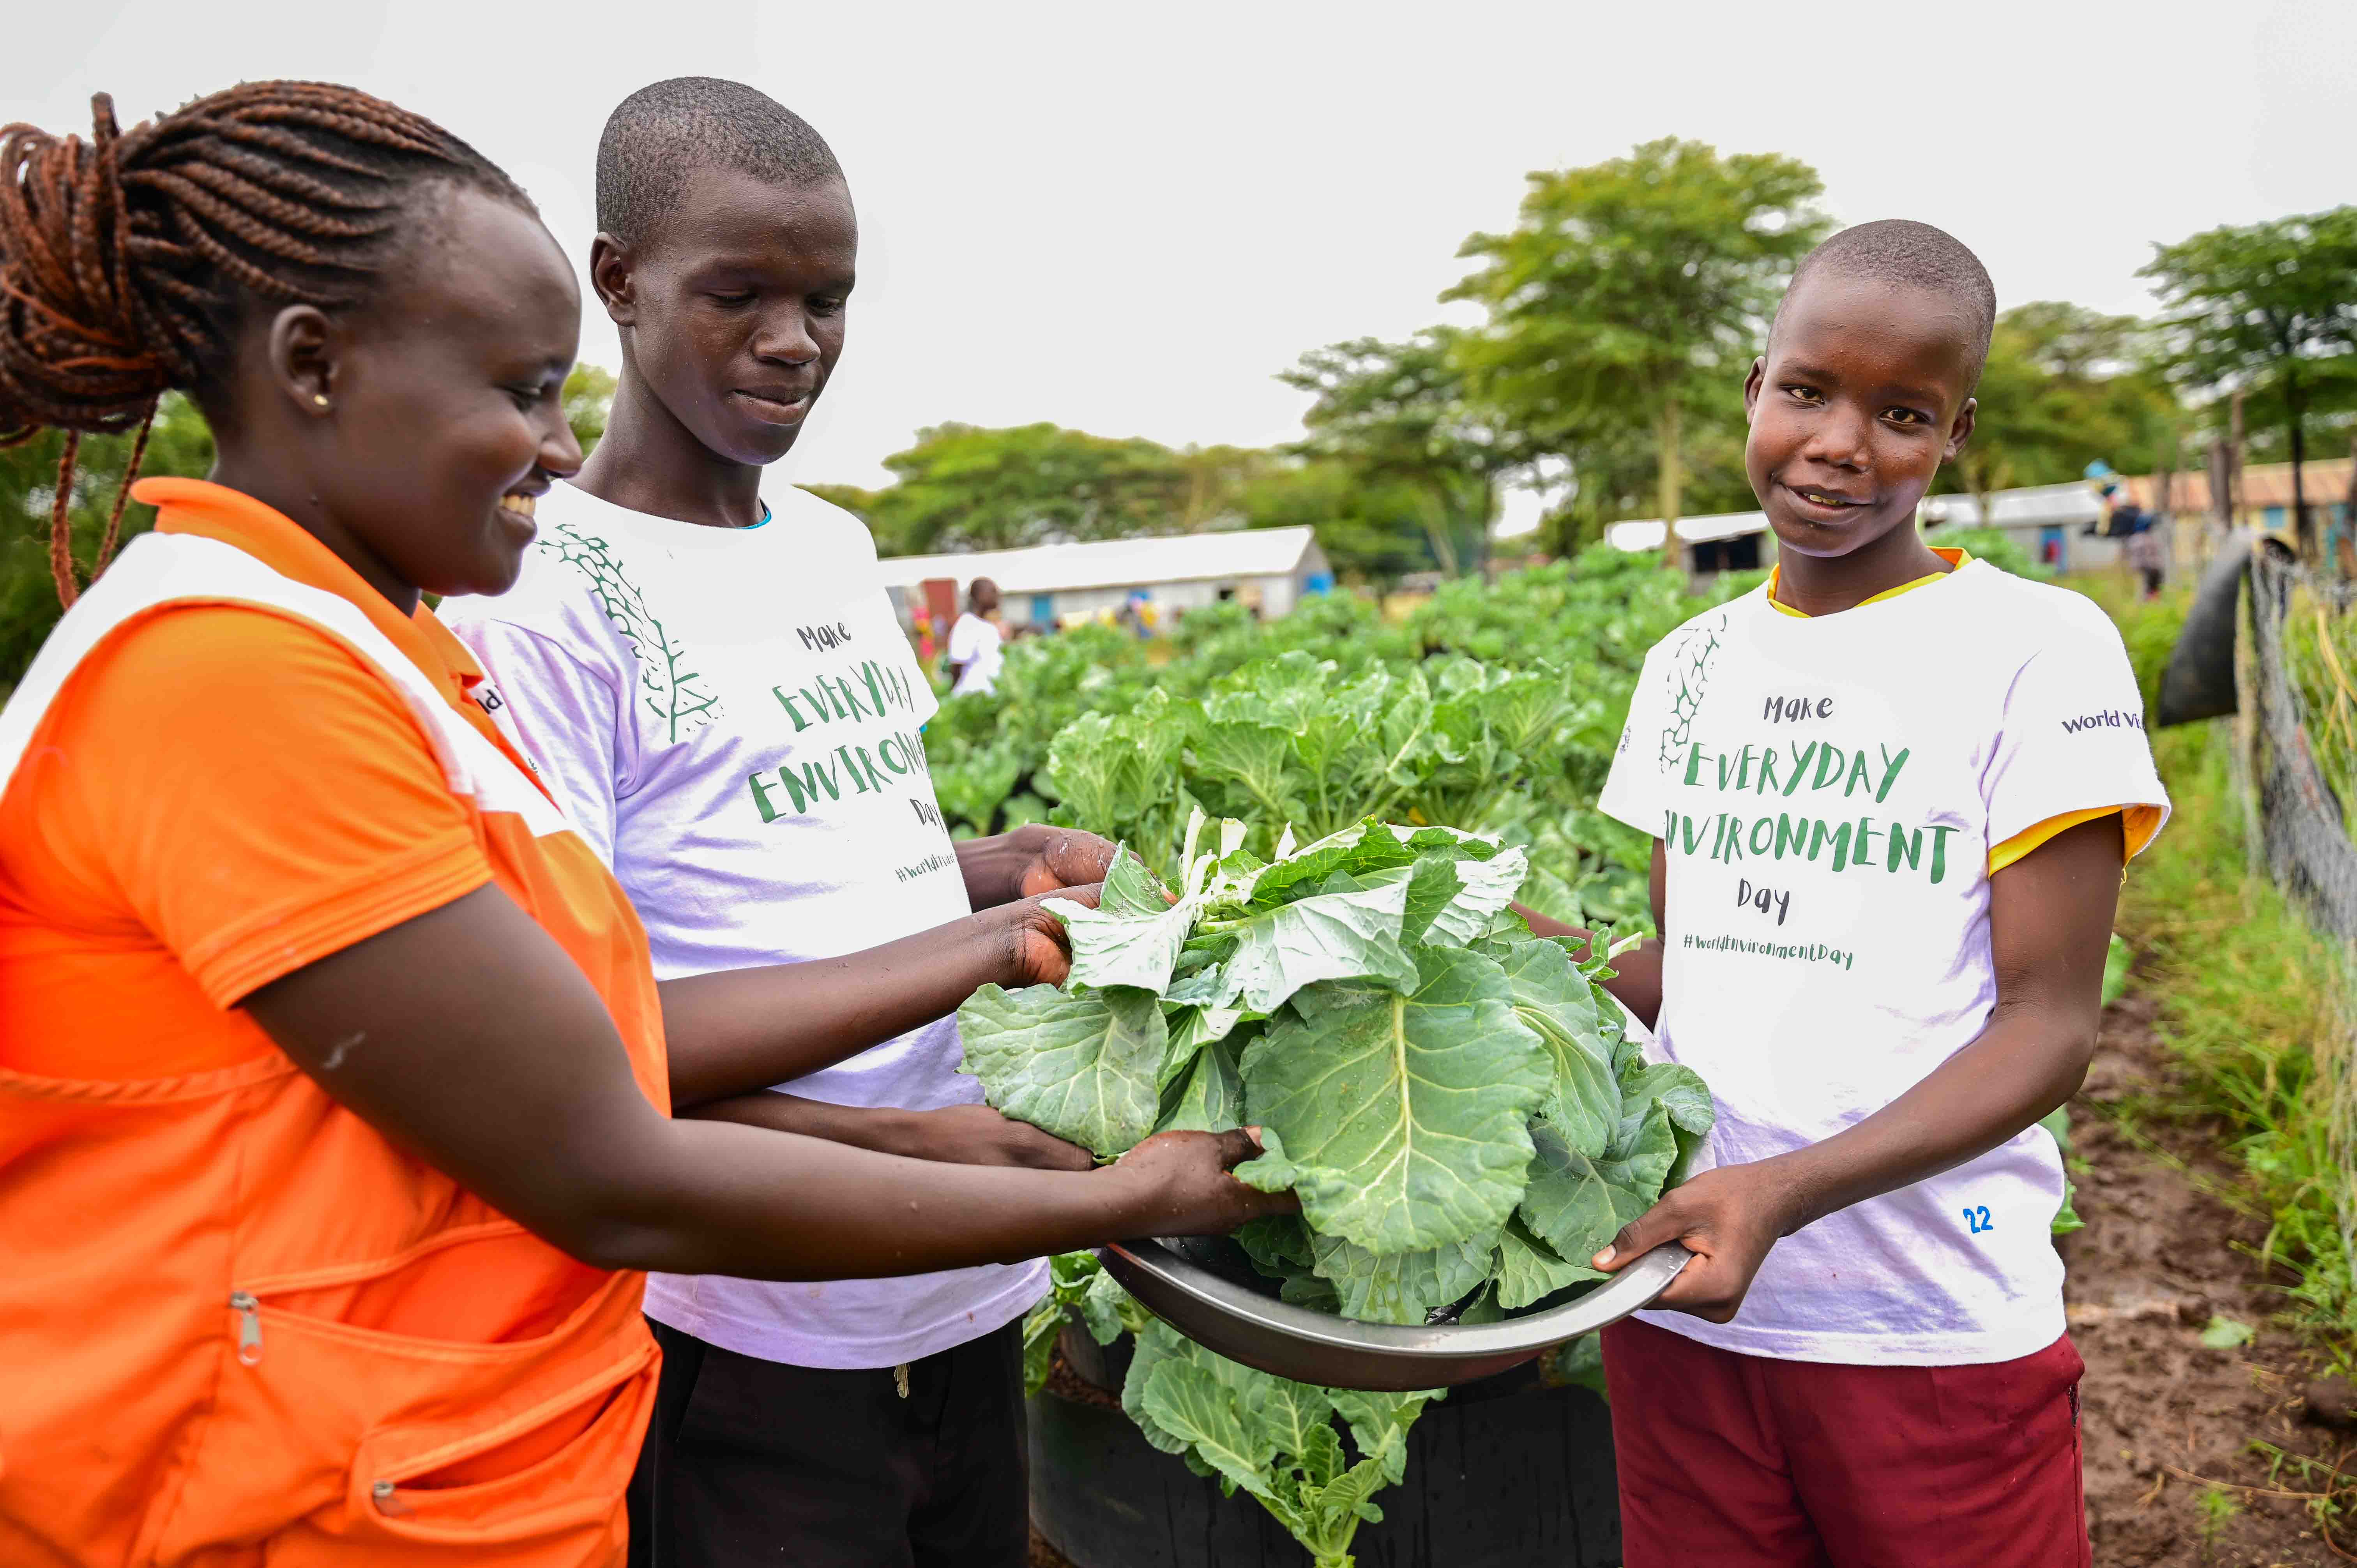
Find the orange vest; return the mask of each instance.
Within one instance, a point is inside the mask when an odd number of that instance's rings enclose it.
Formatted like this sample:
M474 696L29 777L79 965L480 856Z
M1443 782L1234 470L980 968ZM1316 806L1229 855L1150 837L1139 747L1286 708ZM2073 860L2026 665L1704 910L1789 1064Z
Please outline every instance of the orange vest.
M619 1563L626 1535L621 1499L651 1410L658 1355L639 1312L642 1278L580 1265L384 1139L274 1050L214 1070L145 1081L78 1081L0 1070L0 1563L380 1568L424 1563L575 1568ZM249 549L205 534L204 508L262 533L294 526L245 497L188 481L149 482L142 495L167 503L163 532L135 540L60 623L0 717L0 790L69 675L114 631L168 605L235 604L303 621L337 638L401 694L475 823L497 883L564 945L607 997L649 1100L668 1108L660 1010L642 933L623 895L486 719L416 662L449 639L396 641L350 597L284 575ZM530 1157L531 1129L518 1128L518 1157Z

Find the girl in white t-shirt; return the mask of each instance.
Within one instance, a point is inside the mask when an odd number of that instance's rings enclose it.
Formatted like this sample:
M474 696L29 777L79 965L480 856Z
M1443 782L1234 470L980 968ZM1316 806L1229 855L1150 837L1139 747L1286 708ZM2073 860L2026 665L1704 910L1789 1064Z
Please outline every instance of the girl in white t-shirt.
M1781 545L1779 568L1763 588L1692 619L1648 655L1600 808L1653 835L1652 900L1663 940L1620 960L1615 992L1656 1026L1655 1054L1696 1069L1711 1085L1718 1119L1691 1178L1628 1226L1596 1262L1613 1269L1669 1240L1696 1254L1652 1311L1605 1334L1629 1565L2086 1563L2088 1552L2077 1462L2077 1356L2067 1339L2050 1222L2063 1197L2060 1151L2038 1122L2078 1089L2095 1044L2101 976L2124 861L2149 843L2168 811L2121 639L2090 601L1924 544L1912 519L1936 468L1969 438L1995 306L1986 274L1965 248L1927 225L1890 222L1844 231L1803 262L1746 386L1748 472Z

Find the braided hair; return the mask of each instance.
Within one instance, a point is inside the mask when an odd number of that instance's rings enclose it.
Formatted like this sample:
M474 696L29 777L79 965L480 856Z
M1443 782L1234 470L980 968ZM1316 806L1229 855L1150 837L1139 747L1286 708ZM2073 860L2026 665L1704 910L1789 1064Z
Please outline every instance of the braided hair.
M226 378L237 332L250 309L305 304L333 311L365 302L398 248L408 207L428 181L469 186L532 209L528 198L496 166L430 121L353 89L330 84L280 81L241 84L122 133L109 95L94 96L91 139L54 136L22 123L0 129L0 447L24 444L48 427L66 433L49 530L52 575L65 605L77 596L68 510L81 435L139 432L91 575L105 566L162 392L178 387L203 394Z

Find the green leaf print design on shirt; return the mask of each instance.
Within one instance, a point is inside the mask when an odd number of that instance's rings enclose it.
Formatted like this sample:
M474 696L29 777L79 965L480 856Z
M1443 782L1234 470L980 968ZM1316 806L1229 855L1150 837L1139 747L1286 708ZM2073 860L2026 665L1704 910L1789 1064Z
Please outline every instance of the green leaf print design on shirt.
M570 565L585 578L603 612L631 646L640 667L643 699L653 714L668 725L668 738L674 743L725 715L719 697L701 688L702 674L683 668L686 654L683 645L673 639L649 607L642 592L624 573L609 543L560 521L538 541L537 547Z
M1665 773L1684 752L1716 655L1730 617L1724 610L1708 620L1691 626L1672 655L1666 676L1670 685L1670 712L1659 749L1659 764Z

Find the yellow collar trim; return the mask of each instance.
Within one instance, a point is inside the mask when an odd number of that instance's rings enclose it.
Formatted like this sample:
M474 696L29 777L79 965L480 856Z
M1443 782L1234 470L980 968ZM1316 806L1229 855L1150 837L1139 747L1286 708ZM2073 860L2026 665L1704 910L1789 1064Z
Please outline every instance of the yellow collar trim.
M1973 560L1968 552L1961 548L1933 547L1933 553L1951 563L1951 571L1927 575L1869 596L1855 607L1860 607L1892 598L1930 583L1940 581ZM1781 564L1772 568L1767 585L1768 601L1774 609L1796 618L1813 618L1804 612L1783 603L1776 596L1781 579Z

